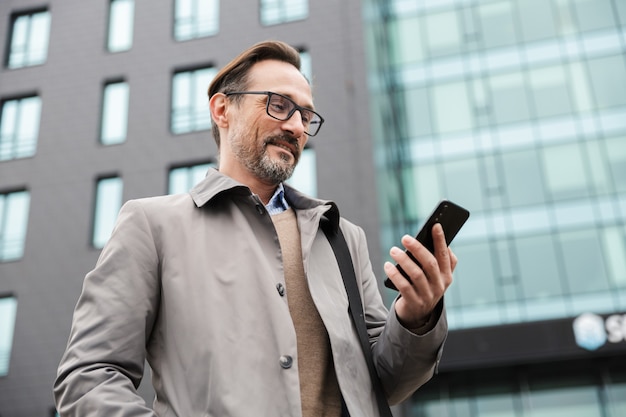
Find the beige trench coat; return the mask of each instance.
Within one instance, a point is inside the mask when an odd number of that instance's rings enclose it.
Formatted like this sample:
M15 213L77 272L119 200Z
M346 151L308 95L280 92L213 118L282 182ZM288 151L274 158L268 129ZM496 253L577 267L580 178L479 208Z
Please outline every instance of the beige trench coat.
M263 205L249 189L214 170L188 194L128 201L120 212L116 226L93 271L87 274L75 312L68 346L60 364L54 390L57 407L62 416L216 416L247 416L296 417L301 415L296 336L287 305L288 293L279 290L284 284L280 247L273 224ZM349 315L347 297L331 247L318 225L323 214L343 230L351 252L362 296L375 361L391 405L405 399L433 375L448 330L444 312L434 330L420 337L404 329L383 304L369 258L363 230L341 218L334 203L311 199L286 186L286 197L296 212L301 235L304 267L312 297L328 332L339 386L352 417L375 417L378 413L365 361ZM152 381L157 395L152 408L148 407L136 391L142 377L146 357L152 369Z

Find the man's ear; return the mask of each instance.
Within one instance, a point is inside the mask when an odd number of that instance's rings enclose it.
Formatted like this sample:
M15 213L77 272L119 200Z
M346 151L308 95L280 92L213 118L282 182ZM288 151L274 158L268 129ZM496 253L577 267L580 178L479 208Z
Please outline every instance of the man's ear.
M216 93L210 98L209 103L210 110L213 121L218 127L223 128L228 127L228 123L227 110L230 103L229 102L226 95L222 93Z

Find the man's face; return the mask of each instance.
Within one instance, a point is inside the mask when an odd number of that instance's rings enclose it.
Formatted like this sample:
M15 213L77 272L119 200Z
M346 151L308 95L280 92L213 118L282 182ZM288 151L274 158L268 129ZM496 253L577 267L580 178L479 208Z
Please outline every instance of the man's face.
M291 176L308 138L305 134L300 112L296 111L288 120L283 121L277 120L268 115L266 111L268 96L261 94L239 96L239 105L233 102L235 96L230 96L231 106L227 143L222 145L229 146L234 160L260 180L270 184L279 184ZM255 64L251 69L247 91L269 91L287 96L302 107L313 108L311 89L303 75L293 66L282 61L267 60Z

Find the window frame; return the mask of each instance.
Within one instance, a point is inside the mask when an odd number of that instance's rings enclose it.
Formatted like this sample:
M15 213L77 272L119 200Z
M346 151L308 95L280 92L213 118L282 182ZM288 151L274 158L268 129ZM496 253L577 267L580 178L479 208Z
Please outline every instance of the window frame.
M167 172L167 189L166 191L168 195L185 193L195 186L199 181L194 180L195 174L189 171L199 169L202 167L206 166L205 174L212 167L217 167L217 163L215 159L206 159L208 160L203 160L180 164L170 166ZM178 189L179 188L173 189L172 175L175 171L179 171L182 170L186 170L185 174L186 176L186 190Z
M172 35L174 40L178 42L183 42L195 39L210 37L218 34L220 30L220 0L208 0L211 2L209 6L210 14L214 18L209 20L209 28L203 31L200 25L202 23L199 18L198 7L199 3L204 0L175 0L173 4L173 31ZM190 9L190 16L179 16L179 1L188 1ZM188 34L180 34L184 30L180 27L192 27Z
M135 17L135 0L109 0L106 40L105 48L110 53L118 53L127 51L131 49L134 41ZM129 24L128 36L123 45L119 46L114 42L112 40L114 37L112 29L115 24ZM115 15L115 12L120 9L114 10L115 3L122 3L122 2L131 4L129 15ZM122 18L128 21L121 21Z
M45 64L48 57L51 28L51 13L47 7L43 7L24 10L15 12L11 14L6 43L6 53L4 59L4 64L5 68L14 70L24 68L41 65ZM35 15L40 15L46 13L46 37L42 44L41 53L39 58L34 60L31 56L33 53L33 33L32 20ZM21 59L19 64L12 64L12 60L16 51L14 50L15 28L16 22L22 17L28 17L24 43L20 52L25 57Z
M41 122L42 102L41 98L36 92L17 96L7 97L0 99L0 162L32 157L36 154ZM36 123L28 124L29 127L33 127L33 136L26 141L20 140L24 135L20 125L20 121L24 115L24 100L30 100L37 99L37 103ZM12 102L16 102L16 111L13 123L13 130L10 132L5 132L11 139L8 145L2 141L2 135L6 127L4 126L3 120L5 116L5 105ZM4 145L13 150L7 153L8 157L4 158L2 148ZM20 151L21 146L25 148L25 151Z
M121 175L114 173L115 174L103 175L96 178L95 183L93 198L92 222L90 242L91 247L98 250L102 249L106 244L110 237L110 233L113 229L122 206L124 202L124 183ZM116 196L119 201L114 202L117 207L114 215L107 213L111 218L103 219L100 211L102 202L100 192L101 185L104 181L118 179L119 181L119 195ZM106 239L102 238L103 233L107 235ZM107 228L104 232L100 229Z
M0 191L0 263L7 263L21 260L24 256L29 224L31 194L29 190L25 188L20 188ZM17 244L20 246L14 256L6 255L6 247L8 246L7 229L7 225L11 225L15 228L15 221L11 222L9 220L10 215L7 200L11 196L17 194L24 194L26 198L25 205L25 212L23 215L22 223L18 226L21 231Z
M217 67L212 63L208 63L191 67L175 69L172 74L170 86L170 109L169 130L172 134L177 136L200 131L210 130L212 126L211 114L209 109L207 93L209 85L217 73ZM176 103L179 98L177 88L177 82L183 74L190 74L192 78L186 100L185 106L177 106ZM206 83L200 87L197 73L204 70L208 70L212 73ZM181 117L184 122L186 117L189 121L186 123L181 123ZM200 96L204 102L200 106Z
M130 84L122 78L105 81L102 88L101 111L100 118L99 143L104 146L109 146L121 144L126 142L128 135L128 126L130 106ZM119 116L119 103L109 103L107 94L109 87L124 84L126 88L125 107L125 114L121 116L124 119L123 136L116 138L105 138L105 130L110 123L109 117L116 117ZM117 109L115 115L113 116L107 110L109 104Z
M4 364L2 355L0 355L0 378L8 376L10 370L11 356L13 348L15 332L15 327L17 315L18 299L14 293L8 292L10 293L0 293L0 311L3 311L2 301L6 299L12 299L14 302L14 307L12 313L12 323L9 322L5 334L1 325L0 326L0 347L3 347L4 341L1 339L5 336L9 336L6 345L6 361ZM7 318L6 314L0 314L0 325L2 321ZM0 353L3 351L0 348Z
M261 25L265 27L305 20L310 16L310 4L308 0L259 0L259 21ZM297 6L306 9L299 14L292 13L291 9ZM296 1L303 4L289 4L291 3L295 3ZM271 14L277 15L272 18Z

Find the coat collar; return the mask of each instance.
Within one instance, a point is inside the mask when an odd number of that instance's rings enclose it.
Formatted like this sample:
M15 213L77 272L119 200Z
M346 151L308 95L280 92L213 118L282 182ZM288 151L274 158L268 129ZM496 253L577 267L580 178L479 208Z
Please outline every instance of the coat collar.
M252 194L249 188L241 183L221 173L214 168L210 168L206 176L203 180L190 190L190 194L197 207L201 207L213 200L227 195L234 196L251 196ZM329 221L334 231L339 227L340 214L337 205L331 201L312 198L302 193L288 185L284 183L285 193L285 197L291 206L298 211L307 211L316 212L320 209Z

